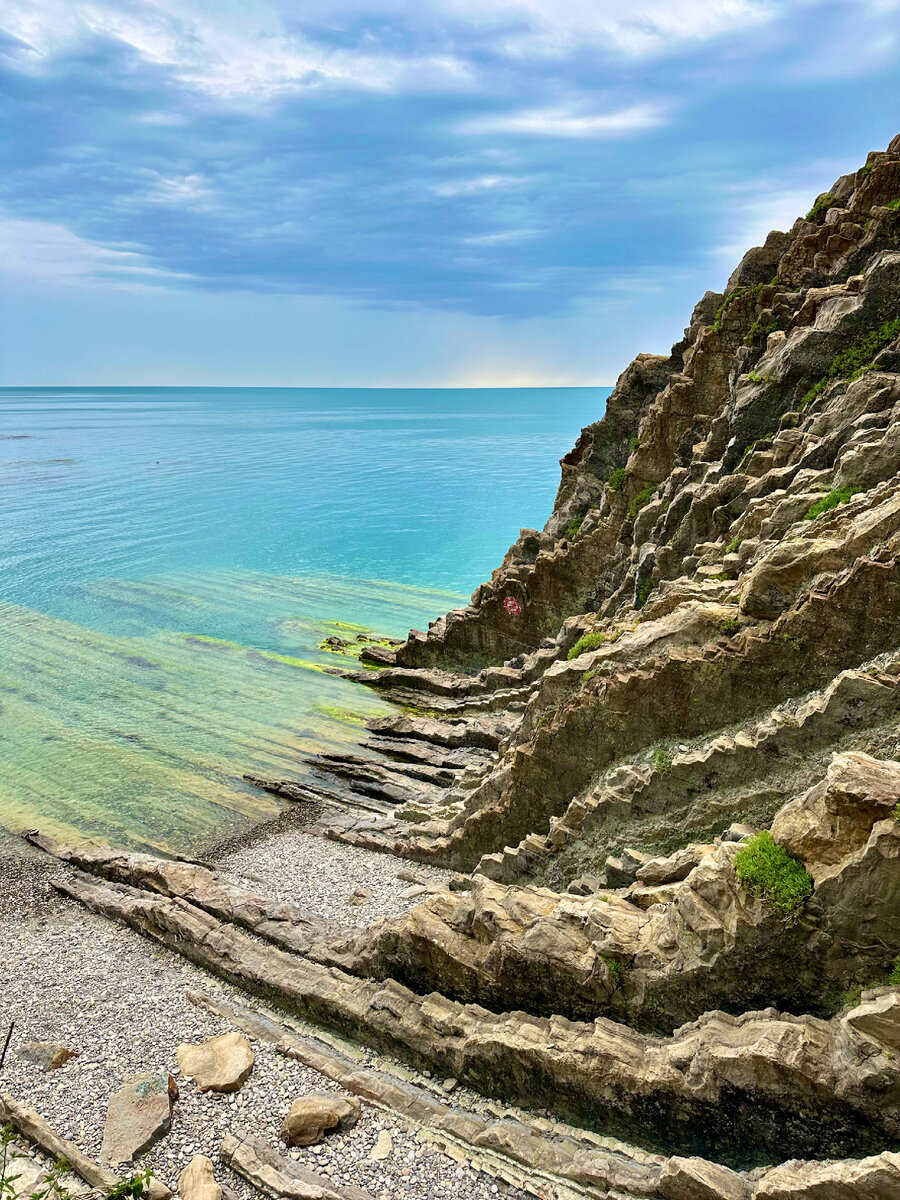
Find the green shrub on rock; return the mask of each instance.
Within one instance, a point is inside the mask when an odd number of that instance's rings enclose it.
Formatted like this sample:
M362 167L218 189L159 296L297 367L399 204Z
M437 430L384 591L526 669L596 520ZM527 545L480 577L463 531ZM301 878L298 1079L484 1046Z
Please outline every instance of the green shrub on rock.
M608 486L613 490L620 490L625 477L625 467L619 467L612 472L608 480Z
M824 513L831 510L848 501L854 496L865 490L859 487L846 486L834 489L812 505L804 516L804 520L813 520Z
M830 193L825 193L818 198L807 214L806 220L818 222L820 218L824 218L827 211L838 203L837 197Z
M897 956L893 962L891 971L889 975L888 980L891 985L900 985L900 956Z
M648 487L641 490L632 500L628 512L628 516L633 519L641 508L645 506L653 497L656 491L656 487Z
M770 832L762 831L749 840L735 856L734 867L741 886L752 895L762 898L786 918L796 918L813 890L813 881L801 862L793 858L774 841Z
M593 631L585 634L579 639L567 654L567 659L572 660L587 652L598 648L608 640L607 635L599 631Z
M562 532L562 537L566 539L572 538L579 530L585 518L584 515L573 517L566 525Z

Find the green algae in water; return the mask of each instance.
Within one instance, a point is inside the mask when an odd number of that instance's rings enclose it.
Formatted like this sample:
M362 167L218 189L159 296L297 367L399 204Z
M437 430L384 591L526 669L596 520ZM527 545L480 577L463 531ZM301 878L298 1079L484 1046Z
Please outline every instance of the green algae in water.
M321 670L334 658L317 647L336 612L362 610L375 626L381 609L387 622L401 613L421 619L434 614L433 592L365 580L268 576L245 572L206 572L155 581L99 581L81 589L87 617L99 611L112 629L144 629L141 635L103 632L7 603L0 610L0 824L13 831L36 826L58 837L92 837L127 846L185 852L279 812L278 800L243 783L243 773L301 781L312 775L301 759L313 752L350 750L364 720L393 710L372 692ZM458 603L457 595L443 594L443 608Z

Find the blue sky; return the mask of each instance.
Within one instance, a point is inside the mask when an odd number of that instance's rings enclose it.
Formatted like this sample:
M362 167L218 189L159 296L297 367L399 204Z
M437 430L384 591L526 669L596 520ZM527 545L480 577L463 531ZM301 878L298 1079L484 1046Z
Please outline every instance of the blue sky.
M155 384L417 385L611 383L636 352L667 350L706 288L720 289L744 249L806 210L816 194L900 131L900 0L308 0L302 3L242 0L6 0L0 20L0 85L4 126L0 208L0 384Z

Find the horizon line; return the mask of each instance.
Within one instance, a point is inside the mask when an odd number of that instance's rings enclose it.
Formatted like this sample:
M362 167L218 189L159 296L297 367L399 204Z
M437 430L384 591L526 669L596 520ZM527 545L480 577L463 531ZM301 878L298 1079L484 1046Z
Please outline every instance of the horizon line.
M169 389L219 390L223 389L236 390L392 390L546 390L550 389L583 390L599 388L614 388L614 384L603 383L591 384L548 383L544 384L410 384L396 385L380 384L376 385L328 384L102 384L82 383L78 384L0 384L0 391L13 390L135 389L144 388Z

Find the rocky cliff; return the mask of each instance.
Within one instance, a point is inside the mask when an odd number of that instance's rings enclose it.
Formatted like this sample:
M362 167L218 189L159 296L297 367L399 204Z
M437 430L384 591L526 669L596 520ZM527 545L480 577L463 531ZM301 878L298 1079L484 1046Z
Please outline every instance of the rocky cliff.
M243 895L203 868L99 851L61 851L79 870L64 882L69 893L289 1009L504 1099L551 1110L640 1151L617 1150L567 1194L688 1200L880 1200L900 1193L900 626L900 137L817 199L807 216L746 254L722 294L706 293L669 356L641 355L622 373L602 419L585 429L565 459L555 507L543 531L526 530L466 608L450 613L394 650L374 648L360 679L408 710L371 724L357 755L320 757L325 835L457 871L452 888L429 896L407 916L352 933ZM308 790L277 781L257 781L293 799L309 799Z

